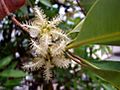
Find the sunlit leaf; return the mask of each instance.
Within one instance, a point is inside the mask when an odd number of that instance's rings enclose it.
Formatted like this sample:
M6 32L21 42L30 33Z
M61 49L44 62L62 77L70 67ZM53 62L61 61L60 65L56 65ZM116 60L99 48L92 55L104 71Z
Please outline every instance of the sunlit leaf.
M81 28L80 26L80 31L78 35L74 41L70 44L69 44L67 48L71 48L76 47L87 44L94 44L92 43L99 44L103 44L116 45L120 45L120 17L120 13L119 11L120 7L119 2L120 4L120 0L97 0L88 13L87 17L86 17L84 22L83 23ZM78 29L79 28L79 24L77 27L74 27Z
M20 84L21 79L13 79L11 80L7 80L5 84L4 85L8 87L9 86L15 86Z
M0 74L1 77L9 77L18 78L26 76L26 73L20 70L11 70L7 69L9 70L5 70L1 73Z
M49 7L53 6L52 5L50 1L48 0L40 0L41 3Z
M119 65L120 67L120 62L118 61L98 61L88 60L88 61L84 59L81 58L81 59L83 62L85 66L85 68L86 68L92 71L102 78L103 79L107 81L108 82L109 82L116 87L120 89L120 69Z
M90 8L94 3L96 0L80 0L80 3L83 8L84 8L86 12L88 12Z
M8 56L0 60L0 69L3 68L4 68L4 66L8 65L12 60L13 57L12 56Z

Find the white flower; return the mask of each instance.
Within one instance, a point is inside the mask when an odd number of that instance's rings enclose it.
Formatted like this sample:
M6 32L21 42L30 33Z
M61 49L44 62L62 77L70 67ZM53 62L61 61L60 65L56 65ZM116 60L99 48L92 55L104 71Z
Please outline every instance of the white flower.
M52 73L50 69L54 67L53 66L50 62L51 61L47 61L44 67L45 71L44 69L44 74L45 80L48 80L46 81L51 80L52 76Z
M41 58L37 57L39 58L34 58L34 62L29 62L29 63L24 65L23 68L26 69L33 71L38 69L44 65L45 63L45 62L44 58Z
M30 28L30 34L31 36L37 38L35 39L31 39L31 44L30 49L31 47L31 52L33 52L35 53L33 61L29 65L29 62L27 66L27 64L23 67L26 68L28 71L29 69L33 70L41 68L41 67L44 68L44 74L45 80L50 80L52 76L52 72L51 69L55 66L62 68L67 68L69 66L70 60L65 57L64 55L65 49L67 44L70 43L70 40L66 34L59 28L56 26L61 22L61 18L60 20L59 16L55 18L54 17L52 21L48 21L45 17L45 16L41 10L37 8L34 9L36 13L36 17L31 24L27 25L24 25L29 28Z
M58 16L54 18L53 17L52 21L49 21L49 25L55 27L61 22L62 22L62 18L61 20L60 16Z
M66 44L66 42L64 41L60 41L60 43L52 45L50 49L51 51L51 55L54 56L63 54L65 50Z
M57 36L58 38L59 36L61 40L62 39L66 41L67 44L68 42L69 44L70 40L65 33L64 35L63 32L59 30L52 30L51 32L54 38Z
M37 29L33 29L35 28L31 29L30 30L30 36L34 38L38 36L39 32L38 34L39 30Z
M34 38L38 36L39 32L39 27L33 24L33 26L31 22L27 23L26 21L26 24L21 25L24 27L27 27L30 31L29 32L30 36Z
M52 60L55 65L56 66L62 68L67 68L69 66L70 62L70 60L65 58L65 56L61 55L62 56L57 56L52 59L54 60Z
M34 24L42 25L42 24L47 22L46 17L46 16L42 10L43 9L39 8L36 6L34 9L34 10L36 14L35 13L36 18L35 19ZM37 19L38 22L36 22Z
M32 51L34 51L36 55L42 55L44 58L47 54L46 47L43 46L45 45L37 44L36 43L36 42L32 40L31 39L31 43Z
M40 37L41 46L42 44L44 49L45 47L47 51L49 44L51 44L51 36L48 34L43 34L41 38Z

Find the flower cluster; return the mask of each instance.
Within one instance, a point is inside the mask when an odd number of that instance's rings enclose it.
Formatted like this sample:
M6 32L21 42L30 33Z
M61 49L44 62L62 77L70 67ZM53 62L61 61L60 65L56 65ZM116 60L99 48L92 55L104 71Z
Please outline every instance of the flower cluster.
M34 57L32 61L24 65L24 68L28 70L32 70L33 71L37 69L44 68L44 76L46 80L50 80L52 76L52 74L51 69L56 66L57 67L63 68L67 68L69 64L70 60L69 59L65 57L64 53L66 45L70 42L70 40L64 32L59 28L57 26L61 21L60 17L59 16L54 18L50 21L48 21L42 10L37 7L34 8L36 16L32 23L25 25L27 24L23 25L27 27L31 30L29 32L31 36L32 37L34 37L31 40L31 44L30 49L31 47L31 52L34 53Z

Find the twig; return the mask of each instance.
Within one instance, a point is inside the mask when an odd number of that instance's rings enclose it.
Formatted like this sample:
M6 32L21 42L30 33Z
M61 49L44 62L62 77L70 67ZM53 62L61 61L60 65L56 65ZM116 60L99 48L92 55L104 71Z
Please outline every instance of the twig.
M66 52L70 54L68 55L70 55L78 60L82 63L83 62L80 57L79 57L76 55L75 55L69 51Z
M25 32L29 33L28 28L22 26L22 24L15 18L15 16L14 16L10 12L5 3L4 0L1 0L1 3L7 15L12 17L11 18L13 22L15 23L16 25L19 26L21 29L24 30ZM12 15L12 16L11 16Z
M77 59L73 57L68 53L66 53L68 57L75 61L77 63L81 65L81 62L77 60Z
M69 58L71 56L73 57L73 59L75 61L76 58L77 60L79 60L81 63L82 66L84 66L84 67L88 67L93 69L93 68L99 69L99 67L98 67L93 64L92 63L88 62L82 58L76 55L75 55L72 53L71 52L67 51L68 53L67 55L69 54ZM74 59L75 58L75 59ZM80 64L80 63L79 64Z
M22 25L13 15L11 18L13 22L23 30L28 33L29 33L28 28L27 28L23 26Z
M66 53L69 58L70 58L77 63L83 66L86 66L83 62L81 58L68 51Z

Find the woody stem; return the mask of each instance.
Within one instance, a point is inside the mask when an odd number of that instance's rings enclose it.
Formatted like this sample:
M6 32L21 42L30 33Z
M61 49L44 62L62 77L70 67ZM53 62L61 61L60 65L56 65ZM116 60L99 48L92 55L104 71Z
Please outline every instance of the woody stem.
M69 58L70 58L77 63L83 66L86 66L83 62L81 58L79 56L75 55L69 51L66 52L66 53Z

